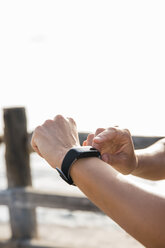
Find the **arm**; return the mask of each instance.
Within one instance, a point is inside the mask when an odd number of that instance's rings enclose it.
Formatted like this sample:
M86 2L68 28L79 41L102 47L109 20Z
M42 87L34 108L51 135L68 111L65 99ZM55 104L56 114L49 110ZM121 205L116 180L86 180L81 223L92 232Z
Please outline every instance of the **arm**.
M95 134L90 134L87 139L84 143L84 145L92 145L100 151L102 155L102 159L117 170L123 174L130 174L147 179L154 180L158 180L165 179L165 139L162 139L151 146L147 148L135 151L134 148L132 138L130 132L126 129L120 129L116 127L114 128L102 129L98 129Z
M136 186L128 181L111 167L108 164L97 158L84 158L75 162L71 168L71 176L74 182L86 195L92 201L110 217L135 238L148 247L155 247L160 248L165 246L164 225L165 227L165 199L162 197L148 192ZM48 163L54 168L56 167L60 168L63 158L69 149L75 146L79 146L79 143L77 131L75 123L72 119L68 118L66 119L61 116L57 116L54 121L48 121L36 129L32 138L32 145L34 150L40 155L45 158Z
M163 197L157 196L142 189L124 179L124 176L118 173L112 168L102 161L96 158L89 158L87 159L78 160L71 168L71 176L76 185L84 192L86 196L106 214L116 222L127 232L142 243L146 247L154 248L165 247L165 242L164 230L165 224L165 200Z
M165 179L165 139L164 139L159 140L159 141L147 148L139 150L136 151L136 155L138 159L138 165L134 171L132 173L133 175L144 178L152 180L158 180Z

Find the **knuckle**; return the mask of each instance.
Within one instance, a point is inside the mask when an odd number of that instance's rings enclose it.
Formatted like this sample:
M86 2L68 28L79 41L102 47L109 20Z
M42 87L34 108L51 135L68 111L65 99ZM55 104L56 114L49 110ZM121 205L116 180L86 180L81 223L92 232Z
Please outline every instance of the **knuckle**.
M54 120L59 120L57 121L64 120L64 117L61 115L59 114L55 116Z
M129 134L130 134L130 133L129 129L125 128L124 127L125 132Z
M130 131L126 128L124 128L123 131L126 136L131 136L131 135Z
M70 125L77 128L77 125L74 119L70 117L67 117L67 121L68 121Z
M44 126L48 126L52 124L53 122L54 121L49 119L44 122Z
M97 135L105 130L104 128L97 128L95 134Z
M32 134L31 141L32 142L30 142L32 147L34 148L34 144L37 137L40 135L42 127L41 126L37 126L33 132Z
M31 146L33 147L34 138L34 134L33 134L30 141Z
M91 133L89 134L88 135L89 140L90 139L94 137L94 135L95 134Z
M102 130L102 128L97 128L96 132L101 132Z
M87 143L90 145L91 145L94 137L94 134L92 133L88 135L87 139Z
M70 117L68 118L70 122L76 125L76 123L74 119Z
M115 127L109 127L108 130L109 131L113 133L116 133L120 130Z
M36 134L40 133L42 128L41 126L37 126L34 131L33 134L33 136Z

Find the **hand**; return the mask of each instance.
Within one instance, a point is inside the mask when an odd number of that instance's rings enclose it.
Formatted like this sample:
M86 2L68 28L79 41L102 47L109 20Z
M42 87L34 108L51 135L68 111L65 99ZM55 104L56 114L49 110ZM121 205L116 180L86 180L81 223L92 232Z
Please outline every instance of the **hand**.
M54 168L59 167L57 168L61 168L61 165L64 157L69 150L73 147L80 146L77 129L75 121L71 118L65 118L61 115L57 115L54 119L55 120L47 120L42 126L38 126L35 130L32 137L31 144L33 149L41 156Z
M103 161L109 164L115 168L117 170L123 174L130 174L137 166L137 158L134 151L134 146L132 140L132 138L130 132L126 129L121 129L117 127L111 127L107 129L101 128L102 129L97 129L95 134L89 134L86 141L82 144L85 145L91 145L100 151L101 155Z

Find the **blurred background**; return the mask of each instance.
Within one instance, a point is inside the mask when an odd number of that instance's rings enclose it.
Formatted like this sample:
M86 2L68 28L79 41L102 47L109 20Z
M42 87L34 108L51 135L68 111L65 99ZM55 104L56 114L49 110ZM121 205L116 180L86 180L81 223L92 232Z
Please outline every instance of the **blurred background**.
M117 124L129 128L133 134L148 135L164 135L165 118L163 112L164 103L165 61L165 1L142 0L134 1L128 0L106 1L88 0L79 1L23 0L7 1L0 0L0 74L1 96L0 102L1 108L13 106L25 106L28 114L28 126L30 131L47 119L52 118L57 114L74 117L80 131L93 131L98 127L105 127Z
M0 0L0 6L0 97L0 135L3 135L3 108L21 106L26 108L28 123L28 131L32 131L36 126L42 124L45 120L60 114L74 118L80 131L92 132L99 127L107 127L113 125L117 125L128 128L133 135L165 136L164 97L165 69L165 0L140 0L136 1L128 0L100 0L82 0L17 0L13 1L7 0ZM94 227L105 232L113 234L110 240L116 236L115 246L107 243L107 247L143 247L129 237L118 226L103 215L88 214L67 211L44 209L39 208L37 212L41 227L48 223L68 228L86 228ZM76 189L71 188L62 181L42 159L32 153L31 162L33 184L34 188L69 192L73 194L82 194ZM5 189L7 185L5 173L4 145L0 145L0 189ZM5 225L9 218L7 207L0 207L0 236L3 237L10 232ZM165 182L153 182L141 179L136 181L145 187L152 186L152 188L162 193ZM103 244L104 237L99 240ZM44 228L43 235L47 235Z

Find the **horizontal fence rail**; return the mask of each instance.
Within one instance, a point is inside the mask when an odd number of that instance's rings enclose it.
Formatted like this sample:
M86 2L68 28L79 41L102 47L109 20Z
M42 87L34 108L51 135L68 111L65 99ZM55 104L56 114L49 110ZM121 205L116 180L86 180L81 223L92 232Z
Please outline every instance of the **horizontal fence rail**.
M83 197L60 194L56 192L51 193L35 189L32 187L32 183L29 158L30 153L34 152L30 144L32 135L32 133L27 133L26 126L26 116L24 108L14 108L10 109L4 109L4 135L0 136L0 144L5 143L6 172L8 183L8 188L0 191L0 205L8 206L10 218L10 224L12 235L11 239L7 241L0 241L0 247L11 248L50 248L58 248L54 245L49 245L45 244L39 240L31 241L33 239L37 239L37 217L35 211L37 207L52 208L67 209L72 211L76 210L100 212L100 210L84 196ZM142 149L151 145L163 137L150 137L132 136L135 149ZM80 145L87 137L89 132L79 132Z
M58 208L63 209L74 210L89 211L100 212L100 210L92 203L85 197L74 196L62 194L61 193L59 194L55 192L53 193L43 191L34 189L29 187L25 188L20 188L8 189L0 191L0 205L10 205L12 201L12 203L13 207L20 208L24 208L26 209L39 207L52 208Z
M165 137L161 136L137 136L133 135L132 138L134 144L134 148L137 149L142 149L147 147L153 144L157 141ZM87 135L88 137L89 132L79 132L79 138L81 146L83 142L85 139L86 141ZM28 134L28 149L29 153L35 152L34 151L31 146L31 144L32 132ZM0 144L4 143L4 137L2 136L0 136Z

